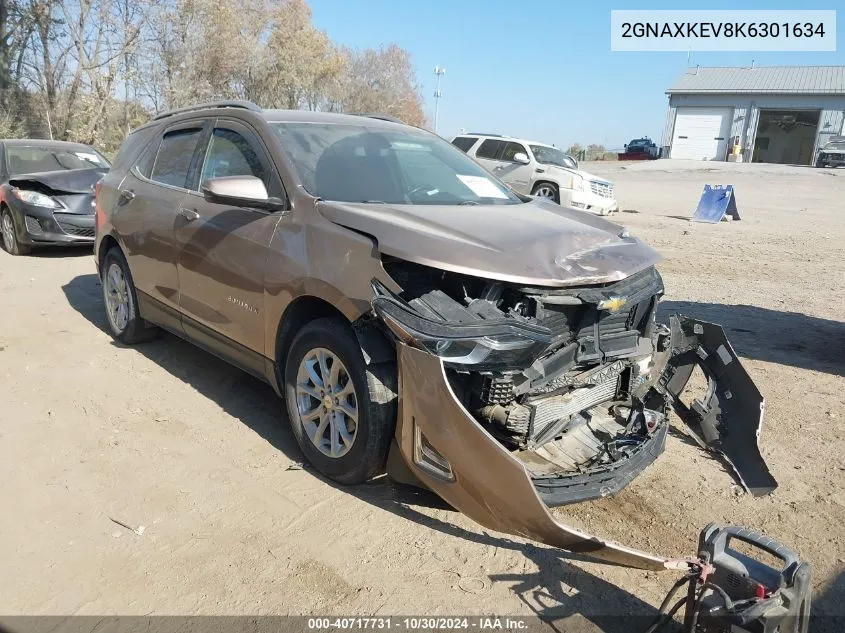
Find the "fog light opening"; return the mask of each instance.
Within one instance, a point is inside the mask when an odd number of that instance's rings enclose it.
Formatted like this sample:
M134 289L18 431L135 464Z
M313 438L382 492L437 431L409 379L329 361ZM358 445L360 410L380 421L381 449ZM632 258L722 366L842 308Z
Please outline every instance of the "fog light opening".
M417 466L428 474L439 479L450 482L456 480L450 464L430 443L424 435L414 420L414 461Z
M25 223L28 233L33 234L39 234L43 233L43 227L38 218L26 215L25 218Z

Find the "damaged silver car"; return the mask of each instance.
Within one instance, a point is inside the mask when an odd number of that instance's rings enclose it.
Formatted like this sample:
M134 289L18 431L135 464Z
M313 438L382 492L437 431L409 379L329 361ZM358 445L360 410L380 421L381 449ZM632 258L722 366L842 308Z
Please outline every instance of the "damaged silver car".
M262 109L245 102L225 102L164 113L129 136L97 192L97 256L109 326L117 339L130 344L153 337L158 326L172 331L269 382L285 399L293 433L305 455L318 472L342 483L360 483L387 469L395 479L427 487L483 525L627 565L660 569L666 560L579 532L554 520L548 508L615 494L652 463L664 449L673 406L701 446L721 453L748 491L764 495L776 486L757 448L764 401L718 326L679 316L662 325L655 316L664 285L656 267L660 255L621 227L593 215L515 193L446 141L425 131L376 117ZM697 366L708 384L694 401L680 397Z

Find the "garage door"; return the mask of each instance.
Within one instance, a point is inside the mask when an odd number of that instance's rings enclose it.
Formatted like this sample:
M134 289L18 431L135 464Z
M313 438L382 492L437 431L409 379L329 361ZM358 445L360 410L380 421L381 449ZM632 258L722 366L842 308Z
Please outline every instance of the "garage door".
M703 160L726 160L732 116L732 108L681 107L677 109L671 151L671 158Z

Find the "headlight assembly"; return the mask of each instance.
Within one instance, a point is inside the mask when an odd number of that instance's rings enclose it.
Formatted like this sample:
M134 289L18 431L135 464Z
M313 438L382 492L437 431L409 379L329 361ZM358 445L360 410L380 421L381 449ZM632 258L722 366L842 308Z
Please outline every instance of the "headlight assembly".
M11 189L14 196L23 202L34 206L57 209L57 208L61 208L62 205L52 198L39 192L14 188Z
M372 304L375 311L397 338L407 344L427 351L441 358L445 363L455 367L472 366L473 370L514 369L529 366L551 343L551 333L547 328L510 318L481 320L477 322L453 323L420 315L414 308L377 282L373 282L375 295Z
M571 174L569 181L569 189L579 191L583 190L586 182L584 178L576 174Z

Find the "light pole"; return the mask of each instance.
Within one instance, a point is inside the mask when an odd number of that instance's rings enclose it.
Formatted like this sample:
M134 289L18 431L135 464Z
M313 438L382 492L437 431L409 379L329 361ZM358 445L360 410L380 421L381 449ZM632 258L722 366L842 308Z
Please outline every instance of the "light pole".
M439 105L439 101L442 96L442 93L440 89L441 79L442 75L446 73L446 69L438 66L435 66L434 72L437 77L437 86L434 94L435 102L434 131L437 135L438 123Z

